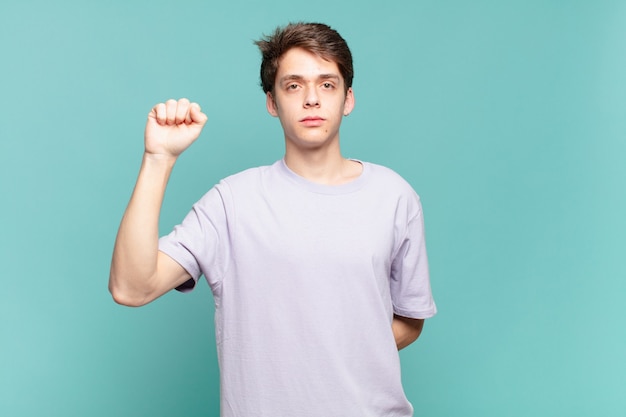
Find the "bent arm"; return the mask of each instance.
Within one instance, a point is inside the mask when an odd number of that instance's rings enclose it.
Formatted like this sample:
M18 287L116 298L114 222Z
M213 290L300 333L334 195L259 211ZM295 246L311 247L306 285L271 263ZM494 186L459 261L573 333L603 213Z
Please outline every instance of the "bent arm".
M145 132L145 150L137 182L130 201L121 222L115 243L109 279L109 289L115 301L123 305L138 306L146 304L172 289L182 284L190 278L185 269L168 256L158 250L158 226L160 211L167 183L178 156L193 143L199 135L207 119L197 104L185 99L156 104L149 114Z
M138 306L146 304L186 281L189 277L186 271L178 264L166 255L158 251L158 224L161 206L167 183L175 161L173 158L155 157L145 153L136 186L120 225L114 248L109 281L109 290L117 303L130 306Z
M398 350L401 350L417 340L421 333L424 323L424 319L415 319L394 315L392 323L392 329Z

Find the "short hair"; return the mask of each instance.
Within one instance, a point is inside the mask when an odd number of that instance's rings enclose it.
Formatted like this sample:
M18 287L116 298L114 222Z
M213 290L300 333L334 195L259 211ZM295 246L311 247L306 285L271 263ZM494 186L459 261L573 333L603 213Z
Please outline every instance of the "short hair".
M280 58L290 49L300 47L326 60L335 62L344 80L346 92L352 85L354 73L353 68L352 55L346 41L340 36L338 32L327 25L320 23L309 23L299 22L289 24L282 28L278 26L271 35L265 35L255 43L259 48L262 54L262 61L260 70L261 86L265 93L273 91Z

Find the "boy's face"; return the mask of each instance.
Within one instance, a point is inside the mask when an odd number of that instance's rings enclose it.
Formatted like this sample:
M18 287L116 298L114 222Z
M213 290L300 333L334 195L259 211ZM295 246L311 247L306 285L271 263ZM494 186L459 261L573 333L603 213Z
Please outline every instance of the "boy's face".
M293 48L286 52L280 59L273 92L268 93L266 102L268 111L271 115L279 118L285 134L287 149L294 146L302 150L311 149L318 149L327 145L337 145L339 137L339 129L343 116L349 114L354 106L354 97L351 87L346 93L343 79L335 62L328 61L301 48Z

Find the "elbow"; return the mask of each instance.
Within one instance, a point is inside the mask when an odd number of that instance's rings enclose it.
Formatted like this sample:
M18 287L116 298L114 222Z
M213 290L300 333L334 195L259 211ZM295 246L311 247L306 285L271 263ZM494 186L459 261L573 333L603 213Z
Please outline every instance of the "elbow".
M110 292L115 303L125 306L130 307L139 307L145 304L136 299L118 291L110 291Z
M145 297L140 296L126 289L121 288L120 285L115 284L115 280L113 276L111 276L108 288L111 295L115 303L125 306L130 307L139 307L144 305L148 303Z
M400 350L410 345L418 339L422 331L424 323L424 319L415 319L398 316L396 314L393 321L392 327L398 350Z

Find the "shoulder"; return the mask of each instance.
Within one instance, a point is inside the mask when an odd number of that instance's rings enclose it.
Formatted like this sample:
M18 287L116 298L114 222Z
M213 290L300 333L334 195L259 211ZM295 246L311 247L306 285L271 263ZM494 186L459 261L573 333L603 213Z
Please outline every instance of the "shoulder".
M378 164L367 162L362 162L367 173L367 184L364 188L378 201L384 201L393 206L396 219L402 222L407 222L411 219L421 216L422 210L421 200L418 194L408 181L392 169Z
M216 187L220 188L227 187L232 189L249 188L253 188L255 187L266 178L272 174L272 172L276 170L276 163L273 164L249 168L223 178Z
M416 192L409 182L405 180L402 176L392 169L385 166L369 162L359 161L364 165L364 169L368 171L368 179L375 186L384 188L390 192L395 193L411 195L415 195L416 198L419 198Z
M223 178L216 184L211 187L194 205L195 211L208 212L227 212L234 207L234 201L238 198L237 196L252 200L257 195L262 192L264 182L268 182L264 178L268 177L273 165L249 168L244 170L227 176Z
M397 181L402 182L406 182L402 176L392 169L388 167L374 163L365 161L361 161L361 162L371 170L372 174L385 179Z

